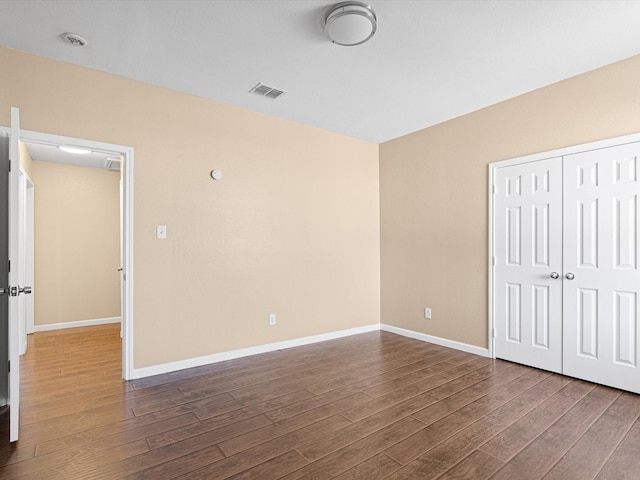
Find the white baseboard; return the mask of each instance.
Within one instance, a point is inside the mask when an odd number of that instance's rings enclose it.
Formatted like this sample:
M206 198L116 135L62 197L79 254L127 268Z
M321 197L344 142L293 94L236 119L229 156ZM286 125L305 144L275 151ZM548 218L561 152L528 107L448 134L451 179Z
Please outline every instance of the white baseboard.
M181 370L248 356L325 341L368 332L377 331L381 328L379 324L373 324L344 330L273 343L225 352L163 364L140 368L133 368L131 379L137 379Z
M248 356L311 344L358 334L381 330L454 349L486 357L490 357L488 349L467 344L409 330L384 324L374 324L365 326L290 340L230 351L146 367L133 369L131 379L138 379L150 376L168 373Z
M34 327L34 331L37 332L48 331L62 329L83 327L110 324L117 323L121 323L121 317L108 317L110 318L105 318L85 320L50 324L36 325Z
M488 349L475 346L464 343L446 339L393 326L385 324L380 324L380 330L381 330L419 340L458 350L486 357L490 357L489 351Z

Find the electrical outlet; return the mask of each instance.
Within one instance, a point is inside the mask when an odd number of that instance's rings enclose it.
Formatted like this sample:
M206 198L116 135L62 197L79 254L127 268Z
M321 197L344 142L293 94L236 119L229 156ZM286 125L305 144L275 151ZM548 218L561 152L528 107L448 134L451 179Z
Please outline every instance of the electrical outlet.
M276 324L276 314L270 314L269 317L269 325L271 326L275 326Z
M425 308L424 312L425 318L426 319L431 319L432 317L432 315L431 308Z

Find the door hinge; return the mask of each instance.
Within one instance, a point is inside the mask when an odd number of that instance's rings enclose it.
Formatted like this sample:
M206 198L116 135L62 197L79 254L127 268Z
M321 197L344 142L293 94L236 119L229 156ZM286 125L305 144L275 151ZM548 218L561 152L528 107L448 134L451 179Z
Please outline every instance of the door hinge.
M496 256L492 256L492 265L495 266L497 262L496 260Z
M12 371L11 370L11 362L9 359L8 364L8 372Z
M492 186L492 194L496 195L495 194L497 193L497 189L495 184L493 185Z
M496 328L492 328L492 338L497 338L497 332Z
M8 268L8 272L12 271L11 270L11 262L9 259L8 263L8 267L6 268Z

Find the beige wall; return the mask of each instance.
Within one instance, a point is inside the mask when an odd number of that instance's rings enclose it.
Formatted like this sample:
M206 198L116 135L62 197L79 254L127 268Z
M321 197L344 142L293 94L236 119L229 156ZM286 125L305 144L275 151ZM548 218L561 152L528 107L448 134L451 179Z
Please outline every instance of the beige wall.
M120 275L117 270L120 262L119 217L119 173L95 168L91 168L36 161L32 163L31 176L35 186L34 202L35 302L34 313L36 325L120 317Z
M488 208L487 203L488 163L495 161L632 133L640 132L640 55L632 58L533 92L456 119L383 144L380 149L381 241L381 322L482 347L487 347L487 236ZM433 308L433 320L424 320L424 306Z
M134 362L135 368L376 323L380 320L379 177L377 145L207 100L10 50L0 48L0 124L9 125L11 105L21 108L21 128L135 147L135 201ZM168 239L155 240L155 225L168 225ZM208 175L213 168L221 169L225 177L216 183ZM268 315L276 312L278 325L269 328Z
M135 368L379 322L484 347L487 343L487 166L488 162L640 131L640 56L621 62L381 145L377 145L137 82L0 48L0 124L9 125L9 106L20 106L22 128L131 146L135 148ZM156 224L168 225L168 240L154 238ZM225 178L216 183L207 175L212 168L222 169ZM268 327L268 313L278 314L278 326ZM423 308L433 308L433 320L423 320Z

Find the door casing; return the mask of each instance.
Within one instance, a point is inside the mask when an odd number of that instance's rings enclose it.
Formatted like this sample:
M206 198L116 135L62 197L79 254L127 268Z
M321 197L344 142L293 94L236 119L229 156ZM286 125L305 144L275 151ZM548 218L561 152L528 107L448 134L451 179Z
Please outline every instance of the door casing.
M123 217L122 226L122 276L123 286L122 337L122 376L126 381L134 378L133 352L134 294L133 284L134 278L134 240L133 236L134 214L134 151L132 147L64 136L20 129L20 141L27 143L37 143L57 146L62 145L73 146L122 156L123 160L122 165L123 170L122 175L123 186L121 212ZM11 129L6 127L0 127L0 130L11 134Z
M19 285L33 286L34 275L33 268L33 257L34 253L33 236L34 232L33 227L33 203L34 197L33 193L34 186L32 181L25 171L20 166L19 177L19 241L21 244L20 255L18 259L19 277ZM27 334L34 332L34 291L29 295L20 295L18 299L22 304L20 310L21 314L20 323L20 355L26 354L27 345Z

